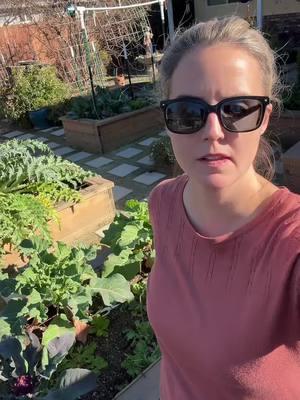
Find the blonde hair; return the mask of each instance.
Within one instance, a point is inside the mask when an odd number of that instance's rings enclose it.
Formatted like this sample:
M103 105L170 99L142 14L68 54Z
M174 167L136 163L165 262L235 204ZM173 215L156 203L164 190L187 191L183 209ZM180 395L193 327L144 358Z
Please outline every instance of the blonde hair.
M177 33L173 42L165 51L160 67L160 77L161 95L164 99L169 98L171 79L176 68L183 56L197 46L201 45L232 44L243 48L257 60L262 70L262 82L266 91L266 95L270 97L273 107L274 112L280 112L281 106L280 94L283 89L278 68L276 63L277 57L276 53L272 50L268 42L260 31L255 29L245 20L237 16L232 16L219 19L215 18L206 22L200 22L182 33ZM267 179L271 180L274 175L274 161L273 150L269 143L265 138L261 137L258 151L254 163L255 170Z

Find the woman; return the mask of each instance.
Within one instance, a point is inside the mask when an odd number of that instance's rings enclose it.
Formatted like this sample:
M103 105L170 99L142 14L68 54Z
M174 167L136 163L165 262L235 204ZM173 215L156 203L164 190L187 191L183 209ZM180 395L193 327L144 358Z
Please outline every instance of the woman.
M163 95L162 108L176 158L184 174L176 178L161 182L151 193L149 200L150 214L154 230L156 260L149 278L147 304L149 319L157 337L162 352L161 373L161 400L300 400L300 394L300 197L283 187L277 187L266 178L267 172L262 166L265 160L265 142L263 135L267 128L273 107L278 106L278 80L273 53L263 36L240 17L231 17L198 24L179 36L165 53L160 70Z

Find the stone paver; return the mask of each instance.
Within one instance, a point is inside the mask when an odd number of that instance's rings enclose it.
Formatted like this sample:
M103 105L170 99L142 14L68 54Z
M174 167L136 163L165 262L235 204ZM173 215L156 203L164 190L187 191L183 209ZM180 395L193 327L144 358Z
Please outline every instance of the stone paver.
M137 160L137 162L148 166L153 166L154 164L154 160L151 159L149 155L146 156L141 159Z
M41 142L46 142L49 140L47 138L43 137L36 137L33 139Z
M48 127L50 128L42 129L41 132L47 133L52 131L56 129L58 129L58 127Z
M29 134L24 134L20 136L17 136L16 139L19 140L34 139L35 139L35 135L28 133Z
M146 172L142 174L133 179L135 181L141 183L145 185L151 185L156 182L166 177L166 176L167 175L156 172Z
M117 156L125 158L131 158L137 155L138 154L142 153L142 150L131 147L129 148L124 150L118 153L116 153Z
M25 132L17 131L12 131L14 132L10 132L3 135L5 137L11 139L23 134Z
M109 171L108 172L113 175L115 175L119 177L124 177L135 171L139 169L140 168L129 164L122 164L118 166Z
M63 128L61 129L50 132L48 132L52 135L59 137L64 135L64 130Z
M61 145L55 142L50 142L46 144L52 149L54 149L60 146L61 146Z
M161 137L166 136L167 136L167 132L165 131L161 131L163 132L159 133L159 136L163 136Z
M71 152L75 151L75 149L70 147L69 147L65 146L67 147L62 147L54 150L54 152L56 155L61 156L71 153Z
M87 152L81 151L83 152L79 152L74 154L67 157L65 157L69 160L73 162L77 162L87 158L91 156L92 154Z
M113 160L105 157L99 157L95 159L87 162L85 164L88 166L96 168L99 168L103 166L112 162L113 162Z
M128 194L133 192L132 190L125 187L120 186L116 185L113 189L113 193L115 202L116 202L121 199L128 195Z
M140 142L137 143L140 145L145 146L149 146L153 144L153 142L157 141L158 139L154 137L149 137L151 138L148 138Z

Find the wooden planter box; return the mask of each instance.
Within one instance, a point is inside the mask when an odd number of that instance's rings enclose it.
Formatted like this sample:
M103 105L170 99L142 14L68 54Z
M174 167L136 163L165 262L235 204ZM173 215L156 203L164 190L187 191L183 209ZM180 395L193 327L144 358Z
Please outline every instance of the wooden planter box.
M54 240L61 241L71 244L75 242L80 237L88 233L96 231L111 223L115 216L115 207L112 189L115 186L113 182L98 176L88 179L87 182L88 186L81 190L80 191L82 198L80 202L75 204L63 203L57 205L56 208L59 213L59 217L61 222L59 227L55 222L51 221L49 224Z
M269 129L271 131L277 136L280 141L282 147L284 151L295 145L300 139L300 111L292 110L286 110L281 114L279 118L275 117L271 118Z
M65 117L61 118L63 125L65 134L68 144L81 150L96 153L107 153L129 143L145 136L150 136L160 131L164 126L163 118L159 109L157 106L149 106L133 112L125 113L112 117L101 120L83 119L72 120Z
M56 206L59 215L60 227L55 221L50 221L49 225L52 236L55 241L62 241L69 244L73 244L83 236L96 231L111 223L115 216L115 205L112 190L114 183L99 176L95 176L87 180L87 186L80 191L82 198L80 202L75 204L65 203L61 203ZM4 265L24 265L17 253L13 252L4 257L3 261Z
M141 400L139 399L148 400L159 400L160 372L160 360L150 365L147 369L126 387L120 392L115 396L113 400Z
M284 153L282 157L284 172L284 184L292 191L300 194L300 139L299 142L293 146L286 152Z

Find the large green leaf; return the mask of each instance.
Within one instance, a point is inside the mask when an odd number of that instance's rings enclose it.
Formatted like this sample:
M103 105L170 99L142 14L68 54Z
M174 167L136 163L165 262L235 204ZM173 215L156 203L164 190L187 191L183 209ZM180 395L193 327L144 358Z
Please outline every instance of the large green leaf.
M75 341L75 333L69 332L65 332L61 337L56 337L47 343L49 344L43 348L42 363L42 369L41 376L47 379L50 379L53 373L62 360L64 359L73 345Z
M11 337L10 337L3 339L0 343L0 355L5 359L9 359L13 360L14 366L16 370L16 374L19 375L24 375L26 372L26 367L24 359L22 355L22 347L20 342L17 338Z
M114 221L111 223L108 229L104 231L104 236L101 240L101 243L111 247L114 247L120 235L120 233L128 223L129 219L121 214L117 214Z
M0 318L0 341L4 336L8 336L12 333L11 332L10 324L4 320L5 319Z
M99 278L91 280L91 286L95 293L100 293L102 297L103 301L106 306L110 306L118 302L122 303L126 301L130 301L134 299L134 297L130 289L130 284L121 274L116 274L112 276L105 278Z
M122 250L120 254L119 255L111 254L108 256L104 263L102 273L102 277L106 277L112 274L113 273L116 266L124 266L130 263L129 259L132 254L132 250L128 248L123 250Z
M129 224L125 226L122 232L118 241L118 243L120 247L124 247L128 246L134 241L135 241L138 236L139 231L139 227L135 225L131 224Z
M16 286L16 282L14 279L10 279L6 273L2 273L0 269L0 295L4 297L9 297L14 291L15 293Z
M22 327L26 322L22 312L24 308L25 306L26 308L26 300L23 300L19 299L17 300L10 300L4 309L1 314L1 319L2 319L10 325L11 332L15 335L20 335L22 332Z
M77 399L81 396L91 391L97 387L97 375L90 371L85 369L76 368L66 370L61 378L60 385L60 389L51 392L44 398L41 400L73 400Z
M55 338L62 336L66 333L70 332L75 334L75 329L73 325L68 320L66 316L62 314L54 318L46 330L43 335L42 341L42 345L44 346L48 346L49 342Z
M121 266L115 266L113 273L114 274L120 274L128 281L132 280L140 271L141 269L141 261L134 261L134 258L131 263L130 261L128 264ZM112 276L114 275L109 275Z

